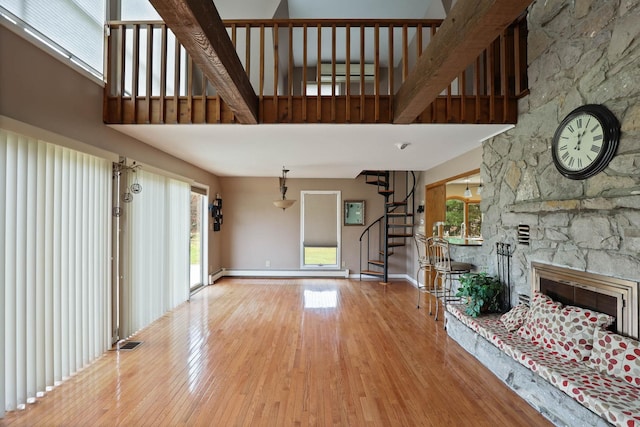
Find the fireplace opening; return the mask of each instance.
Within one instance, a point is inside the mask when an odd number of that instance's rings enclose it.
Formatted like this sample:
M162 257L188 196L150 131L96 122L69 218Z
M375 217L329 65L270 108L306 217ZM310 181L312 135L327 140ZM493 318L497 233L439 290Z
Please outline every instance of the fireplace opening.
M638 311L639 302L637 282L555 266L532 262L532 289L548 295L553 299L565 305L572 305L608 314L617 319L610 329L618 333L638 339L639 324Z

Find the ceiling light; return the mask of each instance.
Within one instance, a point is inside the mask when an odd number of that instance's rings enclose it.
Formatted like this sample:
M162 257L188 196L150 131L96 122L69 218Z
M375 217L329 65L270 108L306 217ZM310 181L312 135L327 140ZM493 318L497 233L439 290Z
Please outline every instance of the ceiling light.
M484 184L480 183L477 189L477 195L481 195L483 190L483 185Z
M403 150L408 146L411 144L406 142L402 142L400 143L396 143L395 145L399 150Z
M287 186L286 185L286 174L290 171L283 166L282 175L279 179L280 187L281 199L273 201L274 206L283 210L283 211L288 208L292 206L297 200L290 200L286 199Z
M467 186L466 184L466 189L464 193L464 197L467 198L471 197L472 195L472 194L469 188L469 182L470 181L466 180Z

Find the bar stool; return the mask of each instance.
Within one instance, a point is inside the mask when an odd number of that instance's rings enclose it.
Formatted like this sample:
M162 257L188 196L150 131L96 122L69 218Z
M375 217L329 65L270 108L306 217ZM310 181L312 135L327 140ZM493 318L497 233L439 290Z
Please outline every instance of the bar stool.
M418 257L418 268L416 274L416 281L418 290L417 303L417 308L420 309L420 300L422 292L432 293L433 289L433 279L432 275L433 267L433 258L431 253L432 237L427 237L422 234L415 234L414 239L416 246ZM420 272L425 272L424 282L422 286L420 284ZM431 300L430 302L430 315L431 313Z
M433 268L436 273L434 284L436 296L436 308L435 321L438 317L440 300L445 311L447 303L460 300L455 296L453 286L453 280L458 279L460 275L470 272L473 267L473 264L452 261L450 257L449 242L442 238L434 237L432 241L432 246ZM446 328L445 321L442 325ZM440 289L436 288L440 285Z

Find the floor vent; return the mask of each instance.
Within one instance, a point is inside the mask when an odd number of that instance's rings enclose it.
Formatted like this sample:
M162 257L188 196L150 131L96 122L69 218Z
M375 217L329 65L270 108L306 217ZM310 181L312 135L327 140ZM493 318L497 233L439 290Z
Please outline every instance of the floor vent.
M117 345L116 351L117 350L121 350L130 351L134 350L144 342L141 341L126 341L128 342L123 342Z

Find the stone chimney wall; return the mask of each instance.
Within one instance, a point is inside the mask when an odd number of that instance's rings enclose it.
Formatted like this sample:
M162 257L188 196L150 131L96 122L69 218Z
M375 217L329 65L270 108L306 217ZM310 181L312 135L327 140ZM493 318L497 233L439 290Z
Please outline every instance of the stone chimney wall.
M485 184L482 199L484 251L490 272L496 273L496 242L510 243L513 253L511 262L512 303L516 303L519 294L531 293L530 262L537 261L636 281L640 281L640 0L537 0L529 7L528 22L529 27L528 52L530 95L520 100L518 123L515 128L484 143L481 173ZM553 165L551 150L553 134L563 118L575 108L585 104L605 104L621 122L621 139L616 156L604 171L586 180L571 180L562 176ZM522 224L530 226L530 245L517 244L517 228Z

